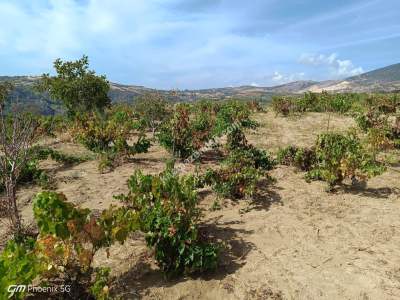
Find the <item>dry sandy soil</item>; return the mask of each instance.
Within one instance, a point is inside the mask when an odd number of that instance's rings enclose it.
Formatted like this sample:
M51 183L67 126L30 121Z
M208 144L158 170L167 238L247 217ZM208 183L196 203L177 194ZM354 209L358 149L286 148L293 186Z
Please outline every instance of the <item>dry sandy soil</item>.
M391 153L390 158L391 164L387 172L370 180L366 186L344 186L333 194L325 193L325 183L319 182L306 183L301 173L290 167L278 167L270 173L276 180L275 184L260 183L259 191L253 200L232 201L228 199L220 200L221 210L210 210L216 197L208 190L200 192L201 204L204 209L204 230L226 244L218 271L199 277L190 277L177 280L166 280L158 270L149 251L146 247L142 236L136 235L122 246L112 246L110 259L106 260L105 253L98 253L96 264L103 265L107 261L117 279L113 292L125 299L143 298L148 299L400 299L400 153ZM82 206L94 209L104 209L111 203L117 203L113 196L127 191L126 181L136 168L155 174L163 170L165 158L169 156L161 147L153 146L149 152L107 174L99 174L96 161L90 161L67 169L47 161L45 167L54 171L58 191L65 193L69 200ZM327 129L328 115L311 113L299 118L283 118L267 113L256 115L256 119L262 124L258 131L249 134L249 140L256 145L274 152L280 147L292 144L303 146L311 146L317 134ZM21 210L26 223L32 222L32 197L40 188L26 187L20 190ZM353 125L350 118L333 115L329 123L329 129L342 131ZM70 153L83 152L82 147L68 143L55 143L54 147ZM193 166L180 166L185 171L193 170ZM203 165L215 163L211 160Z

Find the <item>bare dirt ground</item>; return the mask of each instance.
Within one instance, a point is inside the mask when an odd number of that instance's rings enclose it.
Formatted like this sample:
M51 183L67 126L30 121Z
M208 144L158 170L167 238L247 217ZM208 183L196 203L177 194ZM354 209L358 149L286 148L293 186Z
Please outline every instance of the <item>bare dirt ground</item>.
M400 299L400 153L391 153L391 164L387 172L370 180L366 186L343 186L337 193L329 194L324 191L326 185L321 182L306 183L301 172L297 172L291 167L278 167L270 173L277 180L275 184L260 183L259 191L254 200L233 201L226 199L220 200L221 209L211 211L216 196L206 190L200 193L204 210L204 230L224 242L226 247L222 254L221 265L216 272L197 277L190 277L177 280L166 280L158 270L149 251L146 247L142 236L136 235L123 245L113 245L108 263L118 279L113 291L124 299L362 299ZM113 196L127 191L126 181L136 168L155 175L164 169L164 159L169 156L160 146L153 146L148 153L137 156L135 160L117 168L110 173L99 174L96 161L89 161L67 169L47 161L44 167L54 170L58 191L65 193L69 200L82 206L100 210L112 203L118 203ZM262 125L258 131L250 134L248 139L255 145L273 152L279 148L291 144L302 146L312 146L317 134L327 129L328 114L311 113L299 118L289 118L275 117L273 113L256 114L256 118ZM27 223L32 222L32 197L40 188L26 187L20 190L22 214ZM330 120L329 129L342 131L353 125L351 118L333 115ZM55 147L69 153L83 151L81 147L68 143L56 144ZM99 253L95 264L104 265L106 253ZM185 170L193 170L194 166L187 166Z

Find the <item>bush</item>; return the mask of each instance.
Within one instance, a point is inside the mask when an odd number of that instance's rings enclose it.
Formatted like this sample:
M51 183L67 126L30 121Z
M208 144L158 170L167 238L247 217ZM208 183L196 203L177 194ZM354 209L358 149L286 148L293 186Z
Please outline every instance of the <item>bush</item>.
M319 179L327 182L332 189L336 184L340 184L346 177L353 179L357 178L363 180L367 178L381 174L385 169L382 165L376 162L371 154L364 149L358 137L353 133L349 133L345 135L337 133L326 133L318 136L315 149L316 162L306 176L309 180L314 179Z
M369 104L370 107L366 113L360 113L355 115L355 120L358 126L362 132L366 133L365 141L367 145L375 155L381 150L385 150L394 147L396 147L397 143L396 132L396 122L393 127L392 127L389 121L389 114L386 112L391 110L387 107L393 107L388 104L384 105L381 103L376 104L375 101L373 104Z
M391 130L391 139L393 140L395 148L396 148L400 149L400 116L397 116L395 122L395 123Z
M17 179L17 185L33 183L38 185L44 188L48 188L52 187L52 183L47 173L43 170L39 168L38 164L38 160L32 159L25 163L22 167L19 175ZM2 172L0 172L0 193L5 191L3 176Z
M45 170L40 169L39 164L40 161L49 158L61 163L70 164L80 163L88 160L88 157L80 157L69 155L63 153L47 147L35 146L30 148L27 155L29 158L29 160L23 164L19 175L17 179L17 185L33 183L36 184L45 189L50 189L54 187L54 182ZM2 178L2 174L0 171L0 192L4 192L4 186Z
M234 164L223 166L221 169L217 170L208 169L205 175L204 180L206 184L211 186L215 192L223 197L229 197L233 199L240 199L246 196L252 196L255 191L257 183L263 174L262 172L251 166L241 161L239 161Z
M162 123L169 118L171 113L170 109L169 104L164 98L164 97L159 94L153 93L155 94L146 94L136 99L135 104L135 110L139 115L141 120L147 128L151 130L153 134L154 134Z
M212 129L214 128L215 118L212 106L206 102L204 102L191 106L187 104L180 104L176 107L172 116L170 119L163 123L157 136L159 143L163 146L176 157L184 159L189 157L204 146L212 137Z
M304 171L309 171L315 163L316 158L314 149L300 148L293 146L289 146L279 150L277 156L277 160L279 164L286 165L294 166Z
M80 115L76 117L75 124L72 130L72 134L75 139L82 144L89 150L102 155L111 166L114 166L114 162L119 158L129 157L139 153L147 152L151 142L145 136L140 121L136 119L132 111L126 107L115 107L104 114L95 113L86 115ZM136 143L130 146L127 142L134 130L138 135Z
M294 113L313 112L335 112L344 114L355 108L355 104L362 102L359 94L350 93L334 94L330 94L325 91L321 93L306 92L303 96L277 96L273 97L271 105L276 114L281 114L284 116Z
M211 243L199 232L198 225L200 214L197 194L195 190L195 179L191 176L179 176L174 173L173 167L169 165L166 170L157 176L145 175L140 171L136 171L128 181L129 193L126 197L122 195L118 197L126 202L134 211L138 212L140 227L145 234L147 245L154 248L156 261L163 272L168 276L172 276L197 272L201 272L216 268L219 247L215 244Z
M35 252L35 240L31 238L26 238L20 241L14 240L10 240L3 251L0 256L0 299L24 299L27 291L8 292L9 287L12 285L28 285L39 275L42 269Z
M281 96L274 96L272 99L271 106L272 104L272 108L276 113L276 115L281 114L284 116L288 116L293 110L294 104L295 102L293 97Z
M64 116L58 115L54 116L38 116L37 119L38 125L37 127L38 135L43 136L56 137L56 134L60 133L67 130L68 126L67 121Z
M17 285L30 284L35 280L38 284L44 283L48 286L62 284L71 286L68 299L77 299L88 298L90 294L99 299L108 299L109 269L103 268L93 268L92 264L95 253L100 249L109 247L116 242L124 243L129 234L139 228L136 212L123 207L117 208L113 206L103 211L99 216L95 215L88 209L81 209L68 202L64 195L53 192L41 192L35 196L33 211L39 230L39 234L36 239L21 237L16 240L9 241L0 258L0 299L13 297L19 299L23 299L27 291L13 295L8 292L8 286L13 284ZM54 294L49 296L56 298L61 295Z
M159 143L175 156L183 159L189 157L195 150L192 142L193 138L193 129L190 123L190 111L189 106L185 105L178 105L175 110L173 114L172 118L162 124L157 136Z
M251 119L252 112L249 107L246 103L232 100L233 101L228 101L220 105L215 109L216 113L216 118L215 125L213 129L213 136L220 136L223 134L235 134L235 131L242 128L250 128L254 129L259 125Z
M223 161L221 169L216 170L208 169L204 177L205 184L210 185L216 193L224 197L230 197L234 199L240 199L246 196L251 196L255 192L257 183L261 177L265 175L264 171L272 169L275 163L268 155L266 152L253 147L248 147L250 148L231 151L227 158Z
M239 142L242 134L241 128L256 128L257 124L250 118L251 110L246 103L237 101L230 101L216 104L206 101L202 101L193 105L183 104L176 106L173 116L162 125L157 136L160 144L177 157L184 159L189 157L206 145L209 141L226 134L228 137L228 148L235 147L236 143Z

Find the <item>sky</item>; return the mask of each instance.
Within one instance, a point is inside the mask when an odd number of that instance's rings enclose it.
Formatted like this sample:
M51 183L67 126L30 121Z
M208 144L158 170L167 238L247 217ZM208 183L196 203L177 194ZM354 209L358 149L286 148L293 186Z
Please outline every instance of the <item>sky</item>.
M89 56L90 68L107 77L110 81L164 89L195 89L247 85L272 86L298 80L316 80L341 79L388 65L400 62L400 0L337 0L331 1L313 0L80 0L0 0L0 75L36 75L53 72L52 64L55 59L72 60L78 59L84 54Z

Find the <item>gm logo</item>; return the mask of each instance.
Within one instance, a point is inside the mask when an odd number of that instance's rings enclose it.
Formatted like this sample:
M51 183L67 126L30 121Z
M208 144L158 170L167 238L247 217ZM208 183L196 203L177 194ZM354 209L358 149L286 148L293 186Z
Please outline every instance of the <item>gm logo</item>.
M27 287L26 285L11 285L9 286L7 291L10 293L11 293L9 298L10 298L16 293L18 293L25 292Z

